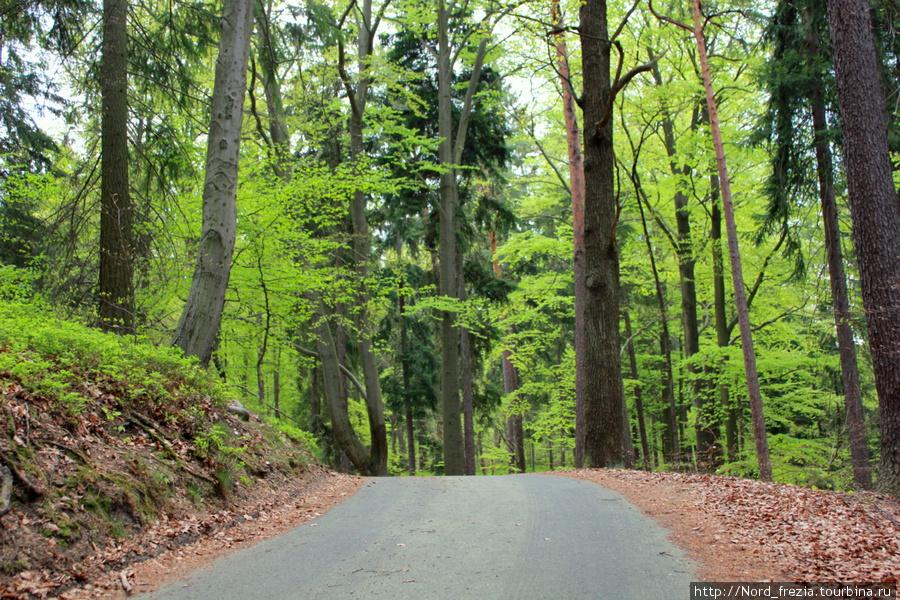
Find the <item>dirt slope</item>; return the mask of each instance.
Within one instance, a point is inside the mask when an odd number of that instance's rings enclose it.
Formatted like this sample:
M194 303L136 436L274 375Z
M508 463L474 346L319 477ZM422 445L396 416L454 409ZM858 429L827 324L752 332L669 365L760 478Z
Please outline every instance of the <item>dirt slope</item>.
M162 382L168 392L162 397L136 396L135 390L124 390L123 383L101 372L83 372L77 388L80 408L22 385L16 373L0 370L0 410L6 430L0 436L0 462L13 472L12 508L0 518L0 598L25 598L103 596L114 590L129 590L159 576L158 572L135 582L140 562L155 565L159 572L169 570L201 551L203 555L281 531L316 516L355 491L360 480L321 469L300 442L255 419L246 423L192 387L175 380ZM194 548L187 545L206 540Z

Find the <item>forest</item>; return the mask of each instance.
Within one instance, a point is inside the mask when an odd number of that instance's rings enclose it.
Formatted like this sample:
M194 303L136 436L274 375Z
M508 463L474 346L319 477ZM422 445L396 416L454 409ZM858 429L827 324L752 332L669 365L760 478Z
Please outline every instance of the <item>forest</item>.
M97 327L123 343L177 347L223 381L233 399L312 448L333 468L368 475L482 475L582 467L622 467L722 474L832 489L900 493L900 214L895 180L900 169L900 4L894 0L678 0L299 0L293 4L264 0L0 0L0 291L3 301Z

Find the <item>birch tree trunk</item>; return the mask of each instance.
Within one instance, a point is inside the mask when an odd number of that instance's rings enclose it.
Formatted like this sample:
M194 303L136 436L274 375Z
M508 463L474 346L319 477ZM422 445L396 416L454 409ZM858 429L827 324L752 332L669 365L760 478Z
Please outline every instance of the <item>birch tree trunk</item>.
M236 201L239 155L247 70L254 17L253 3L249 0L226 0L221 21L221 36L214 83L203 195L203 219L197 259L189 295L174 336L173 345L180 347L186 355L197 356L204 367L208 364L219 327L229 279L236 232Z

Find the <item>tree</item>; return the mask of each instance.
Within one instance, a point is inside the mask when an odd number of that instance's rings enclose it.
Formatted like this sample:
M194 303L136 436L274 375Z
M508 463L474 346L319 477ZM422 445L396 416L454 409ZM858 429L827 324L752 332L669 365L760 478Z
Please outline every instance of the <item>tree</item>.
M388 448L383 403L377 365L370 334L365 330L368 326L368 310L369 295L365 288L369 272L370 238L366 214L367 194L361 189L356 189L353 195L350 209L353 232L353 258L357 274L362 286L358 296L359 349L367 391L366 401L372 438L371 457L373 470L376 475L387 475ZM357 48L359 79L354 87L344 65L344 47L339 35L339 47L340 73L350 104L349 132L351 160L361 163L364 156L364 118L371 78L369 71L374 46L375 34L383 16L380 12L373 21L371 0L364 0L361 6L357 6Z
M851 314L841 246L841 235L834 186L830 133L826 115L826 91L823 82L829 79L821 49L819 24L825 21L824 4L813 0L803 8L787 2L780 2L768 28L776 62L769 65L766 83L770 93L769 118L772 122L772 138L777 143L772 158L773 171L765 190L771 199L765 225L787 227L790 217L798 211L792 202L809 177L799 145L805 136L794 126L799 112L804 108L811 113L819 191L835 324L840 358L847 427L856 485L858 489L870 489L872 484L854 336L850 323Z
M487 52L487 38L482 39L478 46L455 136L452 130L452 84L454 63L460 54L453 52L450 43L449 11L444 0L439 0L437 17L438 33L437 61L438 65L438 127L441 140L439 147L439 163L442 168L440 187L440 283L441 295L451 299L459 296L456 278L456 212L459 201L458 181L455 165L459 164L466 138L469 117L484 58ZM455 324L455 314L444 310L441 319L442 374L441 378L442 400L442 421L444 448L444 470L447 475L464 475L464 454L459 393L458 334Z
M624 53L616 38L638 3L633 5L612 37L608 36L607 17L607 4L605 0L587 0L580 8L580 31L582 50L584 133L585 226L584 233L585 259L585 376L596 384L585 389L585 451L590 467L608 467L622 462L624 446L623 406L625 402L619 343L619 252L616 235L620 212L615 191L614 178L615 157L613 145L612 113L617 94L637 75L652 68L655 60L633 68L625 74L621 75ZM610 78L610 54L614 45L620 53L615 80Z
M221 23L221 34L212 99L203 194L203 223L191 288L173 339L173 345L181 348L188 355L197 356L204 367L209 363L222 315L236 236L238 167L247 72L254 18L253 3L249 0L226 0Z
M897 367L897 353L900 348L900 205L893 183L888 143L884 95L875 52L869 3L864 0L828 0L827 4L839 105L843 153L865 311L880 411L881 456L876 487L880 492L900 494L900 371Z
M570 189L572 201L574 250L573 267L575 305L575 357L576 362L575 383L576 411L574 463L576 468L583 467L584 451L584 399L586 383L586 376L584 368L585 343L584 314L585 292L584 214L585 191L584 170L581 139L578 130L576 106L577 102L571 80L566 41L564 35L565 30L558 0L553 0L551 7L551 18L558 31L555 47L557 65L562 93L570 176Z
M610 114L613 93L610 78L610 44L607 26L607 4L605 0L587 0L580 8L580 28L583 67L584 153L585 204L585 356L584 363L585 375L592 383L585 391L585 452L587 465L591 467L609 467L622 461L622 405L624 401L619 346L619 252L616 242L618 211L614 186L614 160L612 120Z
M133 332L135 325L134 309L132 228L133 212L129 179L127 72L128 63L127 0L104 0L101 75L102 114L101 119L101 174L100 263L98 288L100 325L102 329L119 333Z

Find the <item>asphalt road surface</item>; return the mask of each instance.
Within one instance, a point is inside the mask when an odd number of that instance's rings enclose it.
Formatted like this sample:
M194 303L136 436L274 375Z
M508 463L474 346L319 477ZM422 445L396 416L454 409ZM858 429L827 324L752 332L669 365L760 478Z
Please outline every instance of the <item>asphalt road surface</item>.
M318 600L386 599L429 600L500 599L543 600L595 599L614 600L687 600L694 569L680 551L665 539L665 532L616 493L595 484L571 478L535 475L487 477L375 478L368 485L316 521L223 558L185 580L138 598L216 600L232 599L253 600L311 599Z

